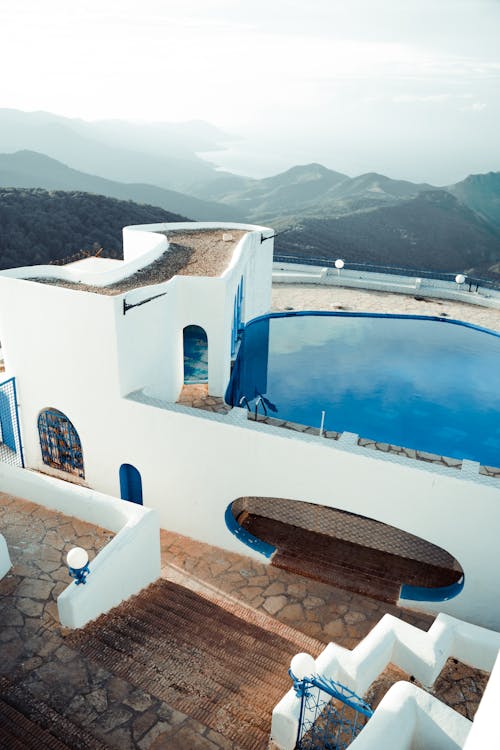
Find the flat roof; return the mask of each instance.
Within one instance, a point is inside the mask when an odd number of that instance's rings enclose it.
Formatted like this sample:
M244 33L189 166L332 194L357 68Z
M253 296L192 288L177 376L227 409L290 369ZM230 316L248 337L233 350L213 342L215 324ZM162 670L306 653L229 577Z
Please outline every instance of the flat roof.
M74 282L52 277L31 277L26 280L109 296L116 295L138 288L156 284L169 280L175 276L218 277L227 269L239 240L246 234L248 230L221 228L217 229L176 230L155 232L166 236L169 242L169 248L158 259L131 275L115 283L103 287L83 282Z

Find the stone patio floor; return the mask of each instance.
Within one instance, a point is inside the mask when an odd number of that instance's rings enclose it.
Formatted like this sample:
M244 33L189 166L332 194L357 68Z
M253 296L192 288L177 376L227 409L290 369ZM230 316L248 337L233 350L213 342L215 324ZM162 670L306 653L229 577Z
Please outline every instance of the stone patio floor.
M235 745L203 724L174 709L148 692L135 687L84 656L79 650L68 645L68 633L57 622L56 597L70 581L63 557L70 546L81 545L89 551L90 561L112 536L110 532L45 509L30 502L0 493L0 527L7 541L14 567L0 583L0 673L17 692L50 707L82 731L89 733L107 747L118 749L161 750L237 750ZM227 601L245 608L248 618L264 627L271 621L281 623L325 643L332 640L351 649L364 637L386 611L424 629L430 626L432 618L298 576L238 554L229 552L165 531L161 531L162 576L193 590L223 606ZM453 664L444 689L444 699L459 710L471 714L480 697L486 678L483 674L459 674ZM389 676L387 686L396 678Z

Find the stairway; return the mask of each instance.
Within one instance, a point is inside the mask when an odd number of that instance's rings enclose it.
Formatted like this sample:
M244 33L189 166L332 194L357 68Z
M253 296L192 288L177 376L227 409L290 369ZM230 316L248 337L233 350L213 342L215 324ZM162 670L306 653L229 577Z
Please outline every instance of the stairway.
M291 685L287 672L291 657L300 650L313 650L316 656L321 646L309 637L279 626L257 624L247 617L248 609L235 605L223 607L171 581L159 580L142 592L68 638L69 644L110 671L219 733L242 750L264 750L268 744L272 709Z
M242 526L255 536L275 546L277 550L272 559L272 564L276 567L389 603L394 603L398 600L401 584L429 587L446 586L456 582L462 575L459 571L407 558L294 526L258 515L247 514L242 520Z
M89 733L74 724L42 701L37 699L23 686L14 684L4 677L0 677L0 749L5 750L107 750L108 746L98 740Z

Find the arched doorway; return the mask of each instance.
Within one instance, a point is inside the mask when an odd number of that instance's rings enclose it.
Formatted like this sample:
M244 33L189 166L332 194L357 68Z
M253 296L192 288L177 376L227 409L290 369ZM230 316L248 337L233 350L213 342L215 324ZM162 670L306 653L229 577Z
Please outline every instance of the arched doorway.
M394 604L400 599L427 601L441 601L455 597L463 588L464 579L462 567L448 552L425 540L382 522L346 511L310 503L282 498L254 497L241 497L229 505L226 514L226 524L229 530L245 544L271 558L272 565L331 585Z
M183 330L184 375L184 384L191 384L208 383L208 339L206 331L200 326L196 325L188 325Z
M130 464L126 463L121 465L119 472L120 488L120 492L121 498L127 501L142 505L143 504L142 483L141 475L137 468Z
M65 414L53 408L49 408L40 412L38 419L38 431L43 462L50 467L84 478L84 469L83 456L80 438L74 426Z

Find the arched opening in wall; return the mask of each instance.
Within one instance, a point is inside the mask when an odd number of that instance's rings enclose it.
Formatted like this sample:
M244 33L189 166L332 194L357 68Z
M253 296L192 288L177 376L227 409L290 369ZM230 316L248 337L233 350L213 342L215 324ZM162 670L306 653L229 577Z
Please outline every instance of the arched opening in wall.
M74 426L65 414L55 409L49 408L40 412L38 419L38 431L43 462L50 467L84 478L84 469L83 456L80 438Z
M452 598L462 591L464 583L463 571L458 561L445 550L421 538L376 520L345 511L310 503L281 498L257 497L241 497L229 505L226 512L226 525L243 543L271 558L272 565L331 585L390 603L395 603L400 599L427 601L441 601Z
M137 468L130 464L125 463L121 465L119 472L120 488L120 492L121 498L127 501L142 505L143 504L142 483L141 475Z
M188 385L200 384L204 384L208 383L208 338L206 332L201 326L195 325L188 325L183 330L183 346L184 368L184 383Z

